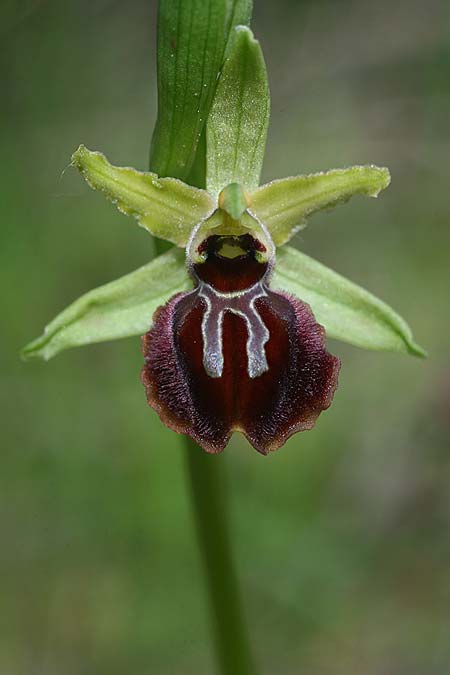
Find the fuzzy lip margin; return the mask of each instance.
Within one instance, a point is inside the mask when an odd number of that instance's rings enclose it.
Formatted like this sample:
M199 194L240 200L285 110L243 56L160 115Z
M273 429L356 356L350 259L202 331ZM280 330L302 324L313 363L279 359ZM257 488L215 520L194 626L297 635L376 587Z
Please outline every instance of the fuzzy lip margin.
M156 311L152 328L141 338L145 362L142 375L149 405L156 410L164 424L176 432L190 435L206 452L219 453L225 448L233 431L241 431L257 451L264 455L279 448L297 431L311 429L320 413L330 406L337 383L340 361L325 350L325 329L316 322L309 306L289 294L270 290L265 278L270 266L266 263L258 263L245 255L228 263L216 255L216 247L210 246L206 264L196 266L197 286L192 291L177 294ZM206 307L202 293L202 271L219 289L217 295L223 296L222 291L242 282L242 273L248 282L259 282L264 293L256 302L263 321L269 326L269 340L266 346L269 367L258 376L252 375L249 368L250 354L246 353L247 323L231 311L224 314L223 329L224 372L210 378L204 367L204 338L201 326ZM246 240L247 248L252 249L251 240ZM246 294L250 287L246 287L241 293Z
M295 399L296 379L299 373L290 362L286 362L287 384L276 401L271 401L265 420L252 420L251 429L248 425L250 414L245 421L232 421L227 429L214 438L210 432L221 413L220 408L212 409L208 418L200 415L193 394L196 384L192 372L184 370L183 360L175 345L175 333L171 325L171 319L177 312L177 305L193 294L184 293L176 295L164 306L156 311L154 327L141 339L146 362L142 371L142 381L145 387L149 405L156 411L165 425L177 433L188 434L207 452L216 454L223 451L234 431L242 432L251 444L259 453L266 455L278 449L295 433L313 428L319 414L330 406L337 386L341 360L328 354L323 347L325 336L325 330L315 322L308 306L292 296L276 293L279 297L294 304L295 317L303 323L313 321L313 333L308 329L313 345L315 357L319 356L319 370L326 370L325 376L321 377L321 384L313 398L309 397L306 407L299 390ZM303 371L307 373L314 364L314 359L311 364L303 363ZM162 391L170 395L161 397ZM290 400L291 389L294 394Z

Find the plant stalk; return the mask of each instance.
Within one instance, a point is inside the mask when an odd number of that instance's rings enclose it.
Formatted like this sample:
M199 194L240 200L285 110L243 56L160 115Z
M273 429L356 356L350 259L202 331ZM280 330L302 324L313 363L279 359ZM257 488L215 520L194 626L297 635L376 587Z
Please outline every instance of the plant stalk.
M256 675L252 658L246 625L242 609L239 586L233 562L225 495L223 459L206 453L186 435L187 468L190 479L193 508L201 554L203 559L207 587L211 605L214 642L221 675Z

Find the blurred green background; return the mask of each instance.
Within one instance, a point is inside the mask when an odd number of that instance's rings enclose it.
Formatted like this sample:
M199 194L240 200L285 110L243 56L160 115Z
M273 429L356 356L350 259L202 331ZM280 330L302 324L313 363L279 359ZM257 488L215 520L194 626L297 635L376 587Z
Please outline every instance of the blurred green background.
M263 179L360 163L388 165L392 172L392 186L375 201L360 197L332 212L318 214L294 244L379 295L405 316L430 355L426 362L399 355L369 353L330 340L330 347L343 361L338 393L314 431L295 436L281 451L264 459L237 435L219 461L227 475L235 551L253 641L261 675L435 675L450 671L450 414L449 303L450 199L450 3L443 1L255 1L253 28L263 44L272 88L272 119ZM213 670L209 615L185 475L185 455L179 437L166 430L146 404L139 376L142 359L138 338L70 351L47 363L20 363L18 349L42 330L44 323L81 293L142 265L153 255L149 236L88 188L67 163L78 143L104 151L113 163L146 168L150 137L156 114L155 65L155 2L104 0L8 0L1 6L1 195L0 260L2 319L0 502L0 675L212 674Z

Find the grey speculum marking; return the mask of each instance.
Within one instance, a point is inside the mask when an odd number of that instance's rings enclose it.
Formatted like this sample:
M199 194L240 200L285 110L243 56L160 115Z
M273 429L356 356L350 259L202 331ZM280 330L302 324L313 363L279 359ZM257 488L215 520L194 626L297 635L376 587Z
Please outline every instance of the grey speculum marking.
M224 313L230 312L240 316L246 322L247 330L247 339L246 348L248 365L247 370L250 378L256 378L268 370L268 365L265 350L265 345L269 339L270 335L255 306L256 299L268 296L261 282L255 284L249 288L231 293L221 293L205 282L200 285L199 297L203 298L206 304L201 326L203 342L203 363L207 374L211 377L218 378L222 376L224 364L222 330Z

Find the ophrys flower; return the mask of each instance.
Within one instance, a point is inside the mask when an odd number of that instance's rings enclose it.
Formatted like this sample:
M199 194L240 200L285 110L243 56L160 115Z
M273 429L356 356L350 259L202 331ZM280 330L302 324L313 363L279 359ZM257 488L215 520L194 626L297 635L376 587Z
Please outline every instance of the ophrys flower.
M149 402L170 428L190 435L209 452L223 450L233 430L243 431L256 449L264 454L279 447L293 432L311 428L320 412L330 405L337 381L340 360L326 352L324 326L328 334L363 347L423 354L404 321L380 300L286 244L303 225L308 215L347 200L357 193L376 196L390 181L388 169L362 166L276 180L258 187L268 122L269 102L265 69L260 48L248 29L240 27L235 32L232 48L224 65L206 123L206 190L174 178L112 166L103 155L80 146L73 156L73 162L93 188L100 190L126 214L134 216L152 235L168 240L177 246L137 271L80 298L48 326L43 336L25 349L25 354L47 358L67 347L142 333L145 359L143 378Z

